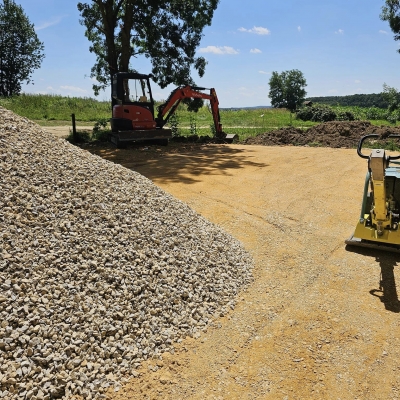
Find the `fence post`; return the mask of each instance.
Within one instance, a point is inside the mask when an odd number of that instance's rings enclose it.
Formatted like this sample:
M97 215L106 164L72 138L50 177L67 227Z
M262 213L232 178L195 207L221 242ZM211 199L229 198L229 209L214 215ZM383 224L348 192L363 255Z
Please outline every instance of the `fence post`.
M75 114L73 114L75 113L71 114L72 120L73 137L74 142L77 142L78 141L76 129Z

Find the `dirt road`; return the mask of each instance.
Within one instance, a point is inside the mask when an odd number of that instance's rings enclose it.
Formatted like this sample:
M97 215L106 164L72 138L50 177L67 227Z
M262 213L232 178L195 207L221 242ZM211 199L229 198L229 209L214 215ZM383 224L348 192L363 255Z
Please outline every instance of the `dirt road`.
M111 399L394 399L400 399L400 308L395 281L399 256L365 249L350 251L345 249L344 241L353 231L358 217L367 162L357 157L355 150L301 147L276 147L233 145L211 145L165 153L155 149L90 149L104 157L120 163L141 173L243 242L255 259L254 282L240 295L237 307L225 318L216 317L207 331L198 340L188 339L177 346L175 354L166 356L161 360L150 360L117 392L109 391Z

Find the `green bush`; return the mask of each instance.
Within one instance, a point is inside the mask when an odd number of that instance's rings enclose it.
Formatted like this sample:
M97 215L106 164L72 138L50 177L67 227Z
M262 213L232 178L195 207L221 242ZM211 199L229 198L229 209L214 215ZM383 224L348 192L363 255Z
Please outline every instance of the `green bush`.
M370 120L383 120L387 118L388 114L387 110L375 107L370 107L366 109L364 115L365 115L365 119Z
M397 121L400 121L400 116L399 112L391 112L393 113L388 113L387 118L386 116L387 121L388 121L392 124L396 124Z
M345 109L341 107L336 107L336 111L331 107L324 105L315 105L311 107L307 106L302 108L296 112L296 118L305 121L321 122L336 121L355 121L356 117L353 112Z
M337 115L333 109L327 106L319 105L310 107L308 106L302 108L296 112L296 118L304 121L325 122L332 121L336 120Z
M353 113L349 111L342 111L338 113L337 112L336 120L341 121L354 121L355 119L355 117Z
M180 122L180 120L177 113L175 113L171 115L168 121L168 124L172 132L172 137L176 137L180 136L179 128Z
M99 141L104 142L108 141L108 136L109 138L110 130L106 128L109 122L109 118L100 118L95 124L92 131L91 140L95 140Z
M314 107L313 107L305 106L307 107L300 108L300 109L296 111L296 118L301 120L304 121L312 121L313 115L313 111Z
M197 135L197 125L196 116L192 114L190 114L190 135Z
M90 142L91 138L91 136L90 132L86 131L77 131L75 136L71 130L67 138L65 139L69 142L73 144L82 143L86 143Z

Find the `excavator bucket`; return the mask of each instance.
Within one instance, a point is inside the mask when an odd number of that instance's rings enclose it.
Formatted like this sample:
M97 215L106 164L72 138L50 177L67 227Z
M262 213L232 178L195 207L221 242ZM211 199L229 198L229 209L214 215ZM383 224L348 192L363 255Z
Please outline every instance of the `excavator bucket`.
M221 134L221 136L220 140L225 143L232 143L238 140L238 135L236 134L224 134L223 138Z

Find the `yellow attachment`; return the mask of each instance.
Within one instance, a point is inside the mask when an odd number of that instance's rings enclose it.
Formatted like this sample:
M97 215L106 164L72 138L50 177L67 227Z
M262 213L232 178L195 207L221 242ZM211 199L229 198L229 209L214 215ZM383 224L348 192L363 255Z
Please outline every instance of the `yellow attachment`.
M381 235L377 235L377 230L372 226L366 226L367 219L363 220L365 221L360 221L357 225L353 236L357 238L365 240L391 244L400 245L400 229L394 230L388 229L384 229Z
M391 218L387 208L385 184L384 180L385 178L385 170L387 162L386 158L385 151L380 149L374 149L371 154L369 164L370 169L374 200L374 207L371 214L372 219L372 223L376 228L378 237L384 235L384 229L391 226Z

